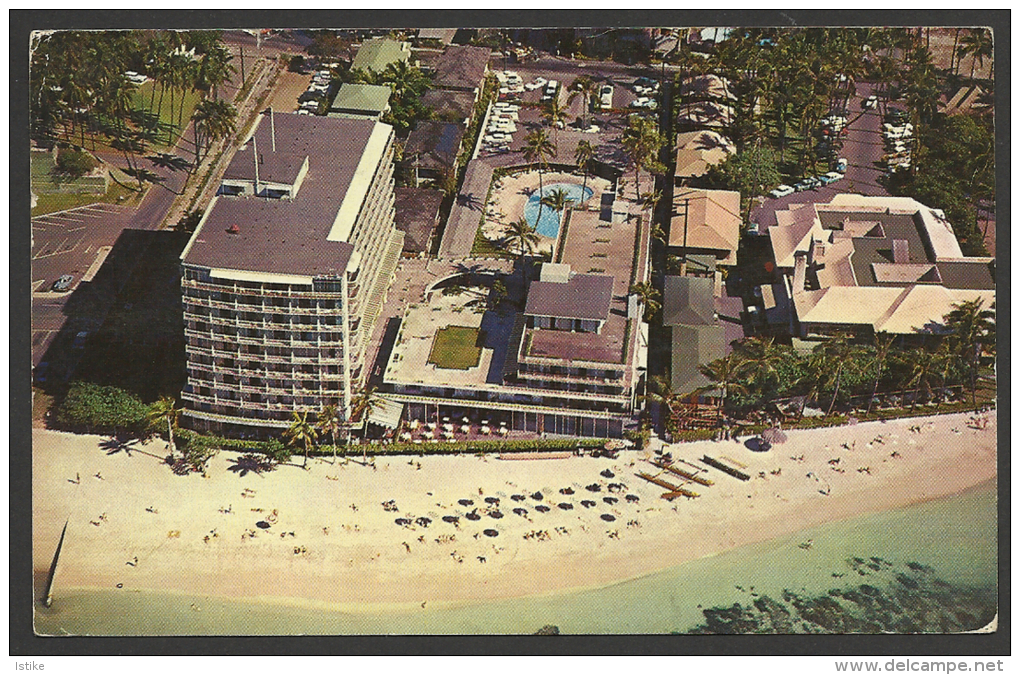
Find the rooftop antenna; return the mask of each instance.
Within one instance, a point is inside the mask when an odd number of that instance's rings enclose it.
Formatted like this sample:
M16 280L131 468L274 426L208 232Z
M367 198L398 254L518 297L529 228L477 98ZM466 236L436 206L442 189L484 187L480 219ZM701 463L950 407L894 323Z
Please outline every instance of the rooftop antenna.
M255 136L253 134L252 138L253 146L253 157L255 169L255 196L259 196L259 175L257 141Z
M275 154L276 149L275 140L275 120L273 108L270 106L271 131L272 141L272 150Z

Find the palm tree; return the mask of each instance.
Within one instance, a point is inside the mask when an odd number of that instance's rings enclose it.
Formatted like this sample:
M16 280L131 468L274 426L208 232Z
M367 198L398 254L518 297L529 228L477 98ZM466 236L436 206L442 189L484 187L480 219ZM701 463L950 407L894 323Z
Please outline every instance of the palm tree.
M510 224L509 228L504 238L504 244L508 250L518 250L521 264L522 276L524 272L524 263L525 257L532 254L539 241L539 237L534 229L523 217Z
M175 449L173 431L177 426L181 409L173 397L163 396L153 403L149 408L146 414L146 418L150 425L154 426L166 422L168 435L168 446L172 454Z
M565 190L561 188L557 188L550 193L544 196L541 200L544 205L548 206L554 210L560 212L567 208L569 204L575 201L573 198L569 197Z
M741 380L744 376L747 367L745 363L737 352L732 352L726 356L698 367L702 374L714 384L699 388L694 393L702 394L716 391L720 391L718 409L721 415L727 397L732 393L746 393L747 389Z
M653 210L663 195L660 191L651 191L641 195L641 205L644 210Z
M525 137L525 146L522 151L524 159L529 162L537 162L540 181L539 195L543 193L543 175L547 159L556 156L556 148L544 129L535 129ZM541 221L542 205L540 200L536 223Z
M567 116L567 111L560 102L559 97L557 96L549 100L546 105L543 114L545 121L554 128L554 137L558 140L558 130L563 124Z
M199 66L196 76L196 87L203 92L211 92L213 100L218 100L218 87L229 81L232 74L236 73L236 69L231 64L233 56L224 46L217 44L204 54Z
M638 300L644 308L643 318L648 323L661 307L661 303L659 299L661 296L661 292L648 282L638 282L629 287L629 293L637 296Z
M746 379L747 388L756 390L759 394L764 395L779 384L779 367L789 348L776 344L773 337L752 337L734 342L735 350L746 365L743 372Z
M661 173L666 169L658 162L657 156L660 149L665 142L665 138L658 132L654 121L639 117L629 119L629 125L623 136L622 144L628 156L630 165L635 170L635 201L639 201L639 172L642 167L653 173Z
M353 423L360 423L363 431L367 431L368 419L374 411L382 406L383 401L378 395L375 387L368 385L362 385L351 400L350 405L351 412L350 419ZM363 459L367 464L367 443L364 447Z
M296 447L300 445L304 447L305 455L304 467L307 467L309 448L312 447L317 439L317 431L308 421L308 411L299 413L295 410L292 414L292 421L290 427L284 432L284 436L288 439L288 444Z
M668 377L661 375L650 377L645 399L660 404L660 415L665 431L671 434L676 431L676 423L672 413L681 397L673 390L671 381Z
M983 300L979 299L953 304L953 310L944 317L945 326L952 332L947 341L949 349L965 364L968 371L972 394L972 402L976 403L976 386L981 356L984 351L995 350L995 315L994 306L990 309L983 309Z
M870 414L875 397L876 398L881 379L888 362L894 344L894 340L893 336L881 332L875 335L874 342L875 353L872 356L872 366L876 371L875 380L871 397L869 399L866 414Z
M323 406L318 413L315 427L318 432L329 435L333 448L333 462L336 462L337 448L336 435L343 425L342 412L336 403L330 403Z
M582 199L587 190L586 186L589 173L589 165L596 154L596 148L588 140L580 140L575 148L574 157L575 161L579 169L583 171L584 176L582 188Z
M976 65L982 66L986 57L991 58L993 54L993 45L991 33L987 29L981 28L972 29L961 39L961 61L964 55L970 55L972 58L970 75L969 79L973 80Z
M851 344L849 335L842 333L838 333L823 343L814 348L812 360L814 370L821 375L826 382L834 384L834 393L826 415L831 414L837 400L842 382L842 374L847 363L857 350Z
M215 99L207 99L200 102L196 107L192 117L196 139L196 154L195 169L201 162L203 149L207 154L215 142L221 139L229 137L235 130L237 111L231 103L225 100Z
M912 401L911 408L915 407L917 400L917 394L924 390L926 400L931 399L932 384L936 376L946 371L948 353L943 347L934 352L926 349L920 349L912 352L908 358L911 369L909 378L906 383L907 387L915 388L915 395Z
M581 96L584 101L584 106L582 112L582 121L584 128L588 128L587 117L592 99L600 89L600 85L589 77L583 75L575 79L572 86L572 90L568 98L568 104L572 102L577 96Z

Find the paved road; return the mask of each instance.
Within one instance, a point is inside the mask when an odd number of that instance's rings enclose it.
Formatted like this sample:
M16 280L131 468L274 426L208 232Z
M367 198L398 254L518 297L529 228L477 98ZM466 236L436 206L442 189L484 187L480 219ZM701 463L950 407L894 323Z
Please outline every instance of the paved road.
M884 172L879 166L881 158L885 151L881 129L882 121L881 114L876 110L862 111L861 101L873 93L874 85L860 82L856 95L850 99L848 106L850 117L847 134L840 156L848 159L848 169L843 179L817 189L796 193L777 199L765 197L763 202L751 211L751 221L764 226L770 226L776 224L775 211L788 208L791 204L808 203L828 203L835 194L850 192L872 196L889 195L879 180Z
M117 260L117 272L100 281L103 288L79 288L83 275L104 262L102 258L121 238L123 233L134 230L151 231L159 229L165 219L173 223L187 204L174 202L183 193L189 177L187 169L194 157L193 130L189 123L173 150L163 153L153 152L137 161L138 168L152 173L154 182L135 209L105 204L98 204L33 219L33 287L37 292L33 294L33 366L44 359L61 360L61 354L47 355L57 337L83 330L94 330L101 324L109 305L103 301L115 298L117 285L127 279L122 272L131 264L131 260ZM263 74L239 114L241 120L249 116L258 99L259 87L268 87L270 69L263 69ZM64 273L74 275L74 286L66 293L49 293L51 284ZM119 168L126 168L127 162L122 153L108 151L95 153L102 161ZM235 82L220 91L222 97L233 96L237 90ZM124 250L136 251L140 245L135 237ZM73 358L67 374L73 367Z

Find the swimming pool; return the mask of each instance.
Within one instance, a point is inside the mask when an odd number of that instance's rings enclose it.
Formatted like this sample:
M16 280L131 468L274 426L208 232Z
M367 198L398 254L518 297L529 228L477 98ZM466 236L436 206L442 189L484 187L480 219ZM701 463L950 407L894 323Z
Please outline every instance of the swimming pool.
M557 183L544 186L541 192L537 191L531 195L524 208L524 216L529 225L535 227L538 234L542 236L555 239L559 233L561 213L547 206L541 206L541 219L538 221L540 201L539 200L561 188L575 204L585 202L594 194L592 189L581 185L570 183Z

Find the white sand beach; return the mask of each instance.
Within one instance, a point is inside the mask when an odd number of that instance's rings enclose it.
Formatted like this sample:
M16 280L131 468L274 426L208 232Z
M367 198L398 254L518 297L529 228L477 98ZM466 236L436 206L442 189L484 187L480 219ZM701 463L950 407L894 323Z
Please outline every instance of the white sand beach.
M968 427L969 413L787 433L790 440L762 454L732 441L679 444L667 448L674 456L697 465L703 455L741 463L753 478L745 483L712 468L701 474L715 482L713 486L686 485L701 497L667 502L659 497L665 490L638 477L636 472L659 473L647 460L651 453L624 452L616 459L582 457L511 461L473 455L377 458L375 469L351 462L312 459L306 472L301 459L263 475L233 471L235 453L221 453L210 462L208 475L175 476L162 461L166 444L159 440L109 453L103 437L33 430L33 557L39 596L65 521L69 524L55 585L55 603L63 588L140 589L237 598L260 598L368 612L380 605L401 605L412 611L426 603L445 603L539 595L618 582L743 545L772 539L812 526L954 494L996 477L996 419L993 411L985 429ZM682 480L668 473L661 477L674 484ZM397 510L383 508L392 499Z

